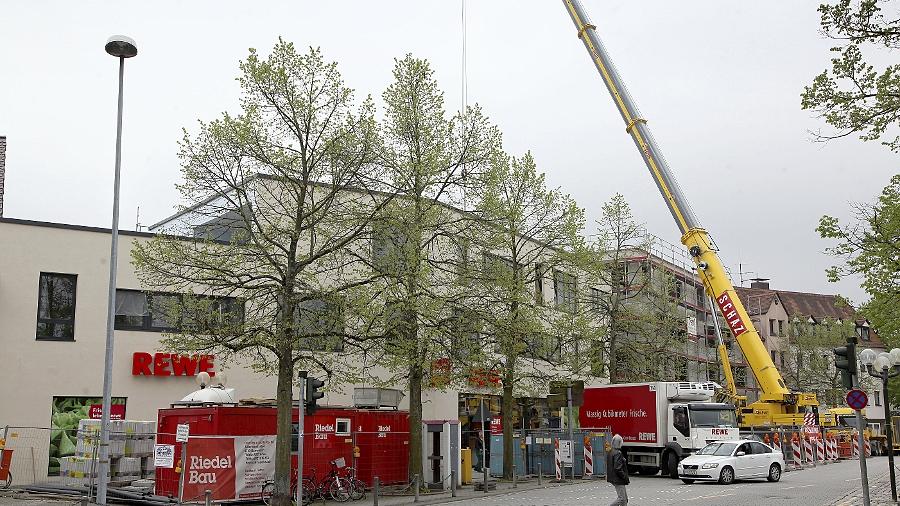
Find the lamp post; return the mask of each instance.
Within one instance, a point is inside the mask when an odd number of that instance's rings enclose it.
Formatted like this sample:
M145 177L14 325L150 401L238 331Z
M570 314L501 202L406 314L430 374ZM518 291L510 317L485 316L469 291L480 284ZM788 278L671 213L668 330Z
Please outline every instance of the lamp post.
M109 278L107 324L101 422L101 438L99 450L99 475L97 491L97 505L107 505L107 487L110 464L109 457L109 427L111 403L111 382L113 358L115 303L118 239L119 198L121 155L124 68L124 59L136 56L137 50L135 41L127 36L115 35L109 38L105 46L105 51L112 56L119 58L118 102L113 205L111 232L110 269Z
M885 411L885 420L887 443L892 501L897 502L897 489L894 465L893 432L888 384L889 378L900 376L900 349L895 348L888 352L877 353L870 349L863 350L859 356L860 361L865 367L868 374L873 377L881 380Z

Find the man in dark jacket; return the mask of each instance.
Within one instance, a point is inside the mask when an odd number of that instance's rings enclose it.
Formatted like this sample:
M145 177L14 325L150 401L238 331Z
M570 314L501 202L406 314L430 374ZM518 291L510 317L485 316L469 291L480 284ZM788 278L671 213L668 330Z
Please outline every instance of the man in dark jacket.
M611 450L607 453L606 460L606 473L607 481L614 485L617 495L617 499L609 506L625 506L628 502L626 491L626 487L630 482L628 475L626 459L621 450L623 440L621 436L617 434L613 436L611 443Z

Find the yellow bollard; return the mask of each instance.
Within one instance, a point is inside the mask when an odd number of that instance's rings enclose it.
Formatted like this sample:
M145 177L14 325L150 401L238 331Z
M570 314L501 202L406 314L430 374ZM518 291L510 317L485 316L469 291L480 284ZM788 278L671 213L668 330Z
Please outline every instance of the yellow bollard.
M473 471L472 464L472 456L471 449L465 448L460 450L461 454L461 482L466 485L472 483L472 475Z

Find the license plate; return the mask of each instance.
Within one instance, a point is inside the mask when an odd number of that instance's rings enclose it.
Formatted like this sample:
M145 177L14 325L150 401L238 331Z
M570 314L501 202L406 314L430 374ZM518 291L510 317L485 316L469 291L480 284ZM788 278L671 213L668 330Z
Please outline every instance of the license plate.
M697 470L695 469L684 469L683 472L684 470L683 474L688 475L695 475L697 474Z

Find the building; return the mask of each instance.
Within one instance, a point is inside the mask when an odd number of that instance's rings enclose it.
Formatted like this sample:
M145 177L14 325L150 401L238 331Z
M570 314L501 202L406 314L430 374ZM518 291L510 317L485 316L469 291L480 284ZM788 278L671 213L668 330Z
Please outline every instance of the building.
M833 407L842 407L844 390L840 385L840 378L833 366L833 347L840 346L849 333L855 333L858 338L857 351L867 348L880 352L886 347L868 321L858 315L855 310L835 295L810 293L771 289L768 280L759 279L752 282L750 287L737 287L736 291L765 343L773 361L791 389L816 392L821 403ZM877 423L883 423L885 416L885 401L879 380L869 380L863 372L861 379L869 394L870 403L866 410L867 417ZM803 363L803 357L816 360L816 368ZM805 345L808 349L801 349Z

